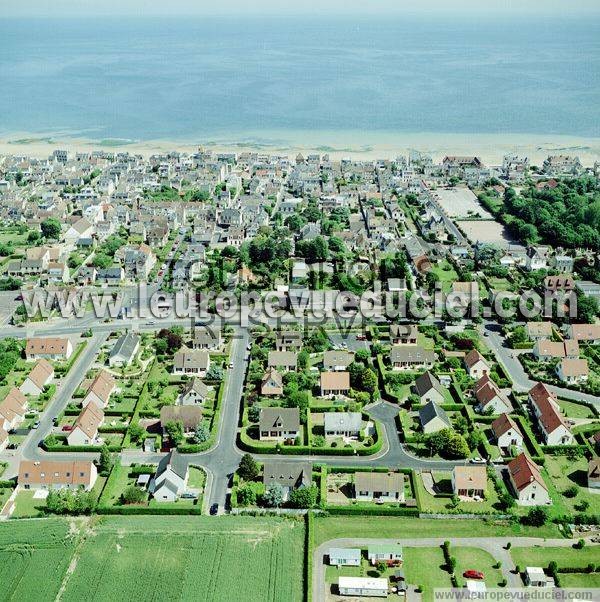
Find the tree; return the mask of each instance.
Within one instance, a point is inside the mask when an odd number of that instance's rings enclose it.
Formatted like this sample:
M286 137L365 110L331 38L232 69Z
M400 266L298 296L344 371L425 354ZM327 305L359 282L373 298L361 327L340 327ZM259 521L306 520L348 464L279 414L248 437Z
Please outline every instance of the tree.
M522 521L526 524L531 526L540 527L547 523L548 517L548 512L546 508L537 506L531 508L526 516L522 517Z
M290 505L296 508L312 508L316 505L317 499L317 489L314 485L309 487L305 487L292 490L289 497Z
M183 338L181 334L173 327L169 329L162 329L158 332L157 336L157 340L161 339L166 341L166 351L171 354L175 352L180 349L183 343Z
M112 455L107 445L105 443L101 448L98 468L100 473L109 474L112 469L114 464L114 460Z
M238 505L243 506L248 506L256 504L256 493L252 487L248 485L245 485L238 488L237 497Z
M142 502L146 500L146 495L145 491L138 487L134 485L129 485L123 492L121 496L122 502L125 504L137 504Z
M210 433L208 428L206 424L203 422L198 425L194 433L193 439L194 443L199 444L205 443L209 439Z
M136 443L142 443L147 435L146 430L137 422L133 422L129 428L129 432L130 440Z
M178 446L183 442L184 436L183 423L180 421L168 421L165 425L165 430L169 438L173 445Z
M376 567L377 572L381 575L386 572L387 566L387 565L385 561L382 560L377 562Z
M375 391L377 387L377 377L373 370L368 368L364 370L361 376L361 388L365 391L372 395Z
M248 420L253 423L258 423L260 416L260 407L257 405L252 405L248 410Z
M273 508L280 507L283 503L283 488L277 483L276 483L269 486L266 490L263 496L263 502L265 506Z
M59 239L61 234L61 224L59 220L55 218L48 218L41 222L40 226L42 234L46 239Z
M260 471L260 468L258 464L250 454L246 453L242 458L239 466L237 471L239 476L246 481L250 481L255 479L258 475Z

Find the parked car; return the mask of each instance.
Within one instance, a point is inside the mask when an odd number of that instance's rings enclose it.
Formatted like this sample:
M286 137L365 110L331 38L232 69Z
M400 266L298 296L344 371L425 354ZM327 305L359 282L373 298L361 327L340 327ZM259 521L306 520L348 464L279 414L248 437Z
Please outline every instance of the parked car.
M218 503L214 503L216 504L211 505L210 510L210 515L215 515L218 513L219 507Z
M230 362L229 365L229 369L233 369L234 367L234 366L233 362Z
M463 573L463 578L474 579L483 580L484 576L483 572L475 570L468 570Z
M486 460L485 460L480 457L475 457L470 459L470 463L473 464L486 464Z
M40 421L39 420L35 422L34 422L32 426L33 429L38 429L40 425Z
M60 430L68 432L72 430L73 427L70 425L63 425L62 429Z

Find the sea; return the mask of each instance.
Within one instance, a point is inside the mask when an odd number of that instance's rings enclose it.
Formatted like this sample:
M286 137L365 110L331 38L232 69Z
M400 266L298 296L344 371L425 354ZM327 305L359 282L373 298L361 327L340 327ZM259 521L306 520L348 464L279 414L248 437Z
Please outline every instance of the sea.
M326 131L333 144L338 134L457 133L557 134L600 138L600 22L596 19L542 17L384 16L195 17L191 18L12 19L0 17L0 133L25 132L50 134L54 132L111 143L157 139L180 140L200 139L255 144L285 143L287 138Z

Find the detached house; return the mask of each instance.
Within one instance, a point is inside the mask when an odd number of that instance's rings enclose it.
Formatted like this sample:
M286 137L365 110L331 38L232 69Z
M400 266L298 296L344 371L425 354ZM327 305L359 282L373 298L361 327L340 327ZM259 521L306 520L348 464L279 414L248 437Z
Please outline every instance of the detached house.
M477 382L474 386L473 393L478 403L477 409L481 412L490 412L493 414L507 413L512 411L512 406L507 396L503 393L492 379L485 373Z
M432 401L430 401L419 410L419 418L422 429L425 434L434 433L444 429L451 428L451 422L445 411L437 404Z
M260 440L266 440L282 442L295 440L298 437L300 430L299 408L275 408L262 408L260 412L259 421L259 434Z
M350 390L350 374L347 372L322 372L320 375L320 382L321 396L325 396L346 395Z
M323 368L327 371L345 371L354 359L354 354L351 352L343 350L335 350L331 351L325 351L323 355Z
M33 361L41 359L54 360L68 360L73 352L71 341L67 338L49 337L36 337L27 339L25 350L26 360Z
M416 345L418 338L418 330L416 325L402 325L392 324L390 327L390 340L392 345Z
M556 373L561 381L571 384L576 384L586 382L589 376L589 369L588 360L584 358L563 358L556 367Z
M405 496L404 492L405 484L405 478L404 474L396 472L381 473L379 472L355 472L354 485L355 499L359 501L382 502L395 502L399 503L404 502Z
M573 324L569 326L569 336L576 341L589 343L594 345L600 343L600 324Z
M270 351L268 355L268 367L283 371L295 371L297 366L297 353L289 351Z
M80 446L93 445L97 443L98 431L104 420L104 412L94 403L88 403L83 409L76 420L72 429L67 437L68 446Z
M302 333L298 331L283 331L277 333L275 342L277 351L297 351L301 349L302 345Z
M50 363L45 359L41 359L36 364L19 388L22 393L26 395L38 396L42 394L45 387L51 383L54 377L54 369Z
M476 499L484 499L487 486L487 471L485 466L474 465L467 465L465 466L455 466L452 475L452 482L453 492L460 497L473 500Z
M445 391L440 382L431 372L427 371L416 379L414 387L417 395L419 396L422 404L429 402L434 402L438 404L444 403L445 399Z
M465 356L464 361L467 373L472 378L479 379L490 372L490 366L480 352L475 349L473 349Z
M119 337L119 338L110 352L108 362L109 366L113 367L115 366L120 367L129 366L133 361L140 348L140 337L134 333L128 332Z
M312 485L312 468L311 464L307 462L299 463L288 461L274 461L269 460L264 462L263 473L263 482L265 489L273 485L279 485L283 491L283 502L288 501L290 493L294 490L309 487Z
M551 322L527 322L526 327L527 335L530 340L535 341L542 339L551 339L553 330Z
M167 405L160 408L160 424L164 434L166 431L166 425L170 422L178 422L182 424L184 434L189 434L195 431L202 420L202 408L194 405Z
M27 399L19 389L13 386L2 402L0 402L0 430L3 429L7 432L15 428L24 420L26 411L28 406Z
M434 350L429 350L417 345L398 345L392 347L390 353L390 362L394 370L411 370L428 369L432 368L436 360L436 356Z
M206 327L195 327L192 342L193 349L205 349L216 350L221 347L222 342L220 329L214 329Z
M505 413L494 420L491 425L492 431L499 447L506 454L511 447L515 447L519 449L523 447L523 436L514 420L509 415Z
M528 457L524 453L520 453L515 459L508 463L508 471L511 484L517 498L517 504L526 506L551 504L551 501L547 486L541 474L540 468Z
M150 481L149 487L149 491L157 502L175 502L186 490L188 481L189 473L187 462L184 458L172 450L171 452L162 458L158 465L156 473Z
M546 445L570 445L574 443L575 439L561 413L557 401L556 395L549 390L543 383L537 383L529 392L529 400L535 420L536 419Z
M331 438L340 437L350 439L357 439L362 429L362 416L360 412L326 412L324 415L324 430L326 438Z
M183 389L178 397L177 401L178 405L182 405L186 406L191 405L199 405L204 403L208 397L210 388L197 377L193 377L184 384Z
M198 349L192 350L184 348L174 355L173 364L173 374L184 375L194 375L202 377L206 376L210 366L210 354L204 349Z
M283 395L283 380L281 374L274 368L268 368L264 375L261 382L261 395L270 396L278 396Z
M74 461L28 461L22 460L19 466L18 485L26 489L77 489L82 488L89 491L93 488L97 478L97 469L93 462L80 460Z
M100 372L95 376L90 385L82 402L82 407L86 408L90 403L94 403L98 408L105 408L108 404L111 395L116 389L116 382L111 374L104 370L100 370Z

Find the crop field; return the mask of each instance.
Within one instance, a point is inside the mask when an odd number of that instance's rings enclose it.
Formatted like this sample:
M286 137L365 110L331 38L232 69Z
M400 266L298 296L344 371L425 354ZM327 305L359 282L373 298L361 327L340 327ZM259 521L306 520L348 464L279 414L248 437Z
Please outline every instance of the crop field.
M246 517L115 516L73 521L54 519L31 521L11 521L0 526L0 600L54 600L60 590L60 599L65 601L130 599L141 600L202 600L213 601L246 600L250 602L300 600L303 596L303 567L304 523L296 520ZM14 530L21 534L15 541Z

